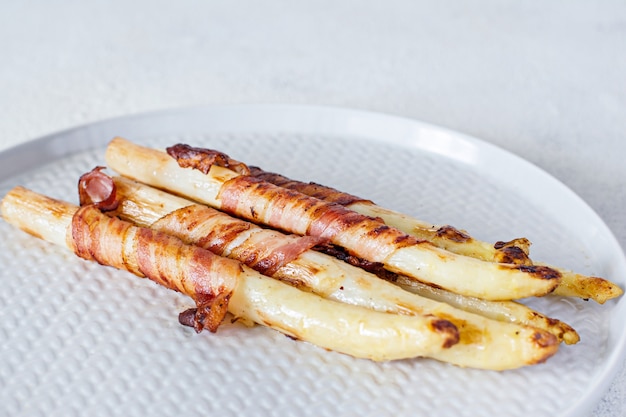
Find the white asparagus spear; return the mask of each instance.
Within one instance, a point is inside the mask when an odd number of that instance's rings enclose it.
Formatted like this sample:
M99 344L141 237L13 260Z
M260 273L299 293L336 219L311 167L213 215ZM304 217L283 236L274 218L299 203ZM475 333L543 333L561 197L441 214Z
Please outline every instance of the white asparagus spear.
M275 329L295 338L313 343L324 348L355 356L379 361L429 356L446 349L458 341L458 332L450 322L434 317L387 314L324 299L316 295L301 291L236 263L236 267L224 269L241 271L235 278L237 283L228 304L228 310L234 315ZM46 197L21 187L15 187L0 202L0 211L6 221L23 230L38 237L74 250L78 244L72 240L75 230L73 226L74 216L78 208L70 204ZM119 254L109 247L106 251L108 255L123 259L123 264L132 272L137 273L137 264L141 264L140 256L131 252L136 245L134 241L121 240L118 244ZM88 224L88 228L97 228L99 222L112 222L110 232L123 228L126 235L132 237L146 230L106 216L98 211L99 215L89 212L94 224ZM182 253L187 246L175 238L162 234L158 238L169 243L155 251ZM197 270L185 279L198 280L197 285L210 287L212 283L202 282L205 273ZM170 257L159 261L164 264L174 264L183 269L187 263L183 260ZM171 283L170 287L183 292L190 284L184 280ZM110 238L109 233L100 230L102 239ZM167 283L174 278L167 276L158 278ZM216 256L205 250L201 257ZM236 262L222 257L221 261ZM152 267L160 269L158 263Z
M558 271L561 275L561 281L552 293L554 295L591 299L601 304L611 299L621 296L624 292L618 285L604 278L585 275L543 263L533 261L529 258L524 259L523 253L506 250L510 248L522 248L527 255L530 242L523 239L516 239L515 241L492 245L465 235L465 237L455 234L456 238L445 234L445 227L431 226L419 220L398 212L378 206L370 202L359 201L349 205L350 209L365 215L383 219L385 223L414 236L431 241L437 245L450 251L488 261L499 262L506 258L514 258L528 265L542 265Z
M484 356L477 363L471 363L477 356L469 353L458 356L466 361L463 366L487 367L487 361L499 359L500 355L492 355L492 351L503 345L500 339L514 334L517 329L508 325L502 326L432 301L434 299L491 319L544 329L569 344L578 343L579 337L575 330L563 322L548 317L521 304L510 301L495 302L470 298L418 283L408 288L419 296L412 295L363 270L326 255L309 250L276 270L273 277L310 290L324 297L377 310L405 314L442 312L453 322L472 323L474 334L479 328L486 336L481 339L491 341L484 345L477 339L473 348L480 349ZM255 240L265 247L264 241L276 240L276 232L263 229L203 206L199 206L188 200L123 177L113 177L119 206L111 213L131 222L175 235L187 243L200 244L204 247L215 247L213 239L228 247L228 256L245 262L245 258L236 257L242 253L248 253L236 246L245 247L247 242L243 239L232 235L234 244L225 243L220 235L211 240L206 240L206 236L221 227L225 235L231 230L243 230L242 235L247 236L254 230ZM452 349L470 349L467 345L460 344ZM518 343L528 343L527 339L521 337ZM397 277L405 285L407 278ZM463 340L463 326L457 326L461 332ZM249 227L236 227L243 224Z
M246 182L249 178L229 169L213 165L207 175L197 170L181 168L175 160L164 152L134 144L122 138L116 138L110 142L106 152L106 161L111 168L123 175L218 208L233 212L246 219L282 229L292 233L318 235L313 228L322 228L321 236L329 236L332 242L369 261L383 263L387 269L461 294L492 300L503 300L545 295L554 290L560 279L560 274L546 267L522 266L484 262L470 257L460 256L436 247L428 242L410 243L409 236L364 216L357 222L349 222L342 218L330 225L321 221L333 217L337 205L316 219L311 219L311 213L325 209L324 203L319 200L302 196L294 198L279 187L266 183L254 185ZM233 192L225 203L226 182L229 190Z
M547 330L567 344L577 344L580 340L580 336L573 328L565 323L547 316L520 303L513 301L492 301L460 295L443 289L433 287L399 275L395 279L394 283L403 289L430 299L448 304L458 309L483 316L492 320L522 324Z
M505 242L500 241L492 244L476 239L466 233L451 226L434 225L396 211L379 206L373 202L320 184L297 181L275 173L264 171L257 167L248 167L251 175L273 184L300 192L326 201L330 201L343 205L356 212L368 216L382 219L385 223L406 233L428 241L439 247L458 254L472 257L491 262L512 263L523 265L542 265L557 270L562 276L561 282L552 294L557 295L592 299L601 304L610 299L616 298L623 294L623 290L613 283L603 278L584 275L543 263L533 262L529 256L530 241L524 237Z

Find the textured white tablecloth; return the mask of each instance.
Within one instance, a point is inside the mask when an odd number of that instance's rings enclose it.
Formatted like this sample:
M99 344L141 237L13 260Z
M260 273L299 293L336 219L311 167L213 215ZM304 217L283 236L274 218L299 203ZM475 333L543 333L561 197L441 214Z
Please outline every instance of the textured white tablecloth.
M0 2L0 150L47 133L109 117L159 109L223 103L302 103L367 109L411 117L468 133L511 151L536 164L567 184L596 210L626 248L626 162L626 2L620 0L527 2L492 0L434 2L403 0L379 1L160 1L8 1ZM626 371L622 368L607 394L597 406L593 416L626 416Z

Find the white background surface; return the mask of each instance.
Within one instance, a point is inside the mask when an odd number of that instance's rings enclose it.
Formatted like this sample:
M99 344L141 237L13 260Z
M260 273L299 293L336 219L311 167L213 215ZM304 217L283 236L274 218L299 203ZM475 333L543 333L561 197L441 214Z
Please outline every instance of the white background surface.
M229 103L277 103L330 105L372 110L411 117L468 133L509 150L537 164L572 188L598 212L615 234L623 248L626 244L625 191L626 163L626 1L565 1L537 2L489 1L464 2L384 1L318 1L304 2L270 1L91 1L7 1L0 2L0 150L64 128L112 117L158 109ZM626 416L626 373L623 368L602 402L598 404L593 416Z

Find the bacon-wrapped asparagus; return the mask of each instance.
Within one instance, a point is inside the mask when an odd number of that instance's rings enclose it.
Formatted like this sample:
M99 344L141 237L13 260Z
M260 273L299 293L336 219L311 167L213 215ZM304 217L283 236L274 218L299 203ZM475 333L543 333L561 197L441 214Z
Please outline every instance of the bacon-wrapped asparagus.
M292 233L321 237L368 261L383 264L388 270L462 294L492 300L507 300L548 294L556 288L560 280L560 273L548 267L529 265L497 264L454 254L386 225L382 221L353 212L340 205L327 203L231 170L242 168L216 152L210 154L208 159L203 151L188 147L169 151L175 155L176 160L162 152L134 144L121 138L115 138L108 146L106 154L107 164L121 174L193 199L244 218ZM198 169L186 169L181 166L191 166ZM199 170L208 166L205 173Z
M39 238L68 247L79 256L132 272L190 296L198 307L193 322L198 330L206 327L215 332L227 309L234 315L278 330L292 337L329 349L359 357L384 360L430 356L457 343L459 338L457 328L448 321L434 316L388 314L325 299L264 276L233 260L220 257L205 249L187 245L175 237L104 215L95 205L78 208L68 203L49 198L20 187L15 187L0 201L0 211L6 221Z
M459 329L460 343L444 351L433 354L433 358L467 367L503 370L531 364L543 359L546 350L552 351L552 337L535 328L527 326L537 325L568 343L578 342L578 335L570 326L518 305L516 317L510 314L504 322L494 321L409 293L362 270L320 253L299 248L297 256L284 257L285 247L293 248L294 239L271 230L264 229L205 206L201 206L128 179L115 177L113 187L106 187L115 194L120 204L110 214L177 236L187 243L201 245L221 255L226 255L263 271L271 270L274 277L337 301L398 314L429 314L450 320ZM83 176L80 184L105 175L97 170ZM108 199L108 191L102 195L96 188L87 201ZM518 324L508 323L518 319ZM270 264L263 261L271 258Z
M455 253L480 259L486 261L502 263L513 263L521 265L543 265L559 271L562 277L561 281L551 294L557 295L592 299L601 304L623 294L623 290L613 283L603 278L584 275L560 268L532 261L529 255L530 242L524 237L505 242L501 241L492 244L473 238L465 232L449 225L441 226L433 225L402 213L379 206L372 202L319 184L301 182L287 178L279 174L267 172L257 167L250 167L250 174L267 182L327 201L343 205L354 211L370 217L380 218L388 225L394 227L418 238L430 241L437 246Z
M492 302L485 300L472 299L418 283L409 287L405 277L394 276L394 282L405 285L421 297L413 297L391 284L383 283L374 275L323 254L308 250L306 246L296 245L297 252L286 258L284 248L293 248L293 239L276 231L264 229L205 206L194 204L190 201L123 177L113 177L113 182L115 194L120 204L111 213L123 219L175 235L187 243L196 244L209 249L218 254L235 258L253 267L260 266L262 271L271 269L273 277L310 290L325 297L378 310L406 314L414 312L441 311L447 307L422 298L424 296L497 320L544 329L569 344L578 343L578 334L566 323L550 318L521 304L511 301ZM496 334L491 336L493 346L498 344L497 337L508 333L502 329L495 329L481 319L474 327L478 328L484 325L486 330ZM96 190L90 199L106 200L110 192L100 193ZM83 176L83 181L93 176L106 176L98 170ZM459 312L449 308L446 315L453 316ZM271 253L270 247L279 248L277 256ZM269 258L277 261L270 265L262 261ZM475 318L468 315L470 321Z

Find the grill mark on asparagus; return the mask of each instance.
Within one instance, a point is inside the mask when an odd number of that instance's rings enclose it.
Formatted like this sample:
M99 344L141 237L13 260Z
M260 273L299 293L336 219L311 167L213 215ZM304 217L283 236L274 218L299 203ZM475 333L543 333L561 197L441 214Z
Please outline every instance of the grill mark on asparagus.
M519 238L507 242L499 241L494 244L495 253L495 257L494 261L502 263L511 263L519 265L532 265L533 263L529 256L529 250L530 242L524 238Z
M449 348L453 346L458 343L461 337L459 334L458 328L449 320L440 319L432 322L432 326L438 333L447 334L451 334L451 337L445 340L443 346L445 348Z
M558 341L554 335L545 332L535 331L531 336L531 340L540 348L544 351L558 344ZM545 354L537 358L533 364L543 363L553 355Z
M545 280L555 280L561 278L561 273L554 269L549 267L538 265L519 265L514 268L529 274L537 278Z
M499 249L496 253L495 261L500 263L504 263L522 265L530 265L531 263L530 259L526 253L520 248L516 246L512 246L508 247L504 247Z
M439 227L435 233L437 237L446 239L454 242L463 243L471 241L473 239L469 235L461 231L454 227L449 225Z

